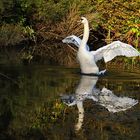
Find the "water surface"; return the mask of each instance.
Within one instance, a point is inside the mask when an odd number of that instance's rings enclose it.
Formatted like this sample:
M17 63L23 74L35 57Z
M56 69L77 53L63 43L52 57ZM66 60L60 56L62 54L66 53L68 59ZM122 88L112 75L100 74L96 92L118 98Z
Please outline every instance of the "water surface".
M61 140L73 140L71 139L80 140L90 140L97 139L95 140L125 139L129 140L133 139L137 140L140 136L140 106L138 102L140 101L140 74L134 73L111 71L110 70L106 76L99 77L81 76L79 73L79 69L54 66L9 66L1 65L0 68L0 139L31 139L36 140L40 139Z

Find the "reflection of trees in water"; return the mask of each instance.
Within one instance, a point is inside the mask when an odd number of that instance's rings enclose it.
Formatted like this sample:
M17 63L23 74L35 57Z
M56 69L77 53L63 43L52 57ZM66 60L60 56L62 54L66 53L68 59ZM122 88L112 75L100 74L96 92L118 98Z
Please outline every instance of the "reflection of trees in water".
M81 80L76 90L74 95L65 95L62 97L62 101L69 106L77 105L78 111L78 119L75 126L75 130L76 130L78 134L80 131L80 136L82 136L82 138L91 137L98 139L113 139L114 135L120 139L120 136L138 136L135 134L138 129L139 131L139 127L138 125L135 131L133 128L134 127L136 122L135 119L140 117L138 114L138 116L133 118L134 112L136 111L135 109L127 112L120 112L126 110L137 104L137 100L131 99L133 98L124 97L123 98L124 94L119 97L113 94L112 91L106 89L104 92L105 87L101 90L96 88L95 86L97 81L97 77L82 76ZM118 112L120 113L113 114L106 111L107 108L110 112ZM111 79L110 82L108 80L108 84L112 83ZM102 87L105 85L97 85ZM99 105L103 106L104 107L99 107ZM116 87L112 87L113 90ZM90 101L85 99L91 99ZM104 78L103 81L104 83Z
M113 89L115 92L119 94L119 92L123 93L123 95L128 95L137 93L137 91L140 91L140 79L133 80L132 78L132 80L130 79L127 80L127 79L122 80L121 78L119 79L109 79L103 78L105 79L99 79L100 85L98 86L104 86L109 89Z
M13 70L11 74L10 71L7 71L8 75L18 82L18 86L6 79L0 77L0 96L1 94L0 103L0 123L5 126L5 130L0 132L0 137L2 136L7 138L9 137L15 139L54 139L52 140L72 138L81 139L93 138L98 139L107 139L112 138L112 132L119 140L119 136L125 137L126 135L130 140L135 135L139 135L139 126L137 125L139 117L136 110L128 113L120 113L116 115L113 115L109 113L102 108L93 103L91 107L91 104L89 100L85 106L85 114L84 124L83 128L87 128L81 130L76 134L74 130L74 125L77 121L77 108L69 108L63 105L57 98L61 93L74 92L75 86L79 81L79 77L74 77L75 75L70 74L66 71L58 72L58 70L50 69L45 70L40 68L34 70L33 68L24 68L22 71ZM128 93L127 86L129 87L133 86L136 88L140 81L134 81L134 80L126 82L119 81L118 78L115 83L112 79L108 80L104 78L100 78L97 84L98 87L107 85L107 87L116 90L115 93L122 91L124 95ZM136 98L136 96L140 99L139 95L134 95L131 96ZM1 118L5 118L7 116L5 123ZM56 71L59 74L56 78ZM117 89L119 84L121 88Z
M110 112L103 110L105 109L100 107L96 104L92 104L94 103L90 101L85 101L84 105L85 109L85 114L84 122L81 130L76 133L79 140L80 139L85 139L90 138L107 140L112 139L120 139L124 138L125 140L126 136L128 140L134 139L138 139L140 126L138 125L139 123L140 114L139 114L134 106L133 110L132 110L124 112L120 112L116 114L108 113ZM78 120L75 117L75 122L76 124ZM139 108L137 105L137 109ZM76 109L75 110L76 112Z
M12 75L14 80L18 81L18 85L16 85L9 80L2 78L0 80L1 89L0 108L0 126L1 126L3 130L5 125L7 133L7 134L11 135L14 134L13 138L14 137L17 138L22 135L34 135L34 131L36 130L41 133L42 128L43 129L47 129L48 128L59 119L60 119L60 116L63 116L64 106L60 101L60 100L55 99L59 96L60 93L64 93L65 91L70 89L74 86L75 82L76 82L74 77L72 78L67 72L63 72L59 73L57 77L55 76L57 75L47 71L41 70L37 70L27 69L26 68L27 72L23 72L23 70L21 73L14 70L13 70L11 74L10 71L7 72L9 76ZM4 131L2 132L3 136L6 132ZM5 119L5 121L2 120Z
M132 121L126 120L126 116L123 114L117 114L117 117L115 114L114 116L104 112L105 113L99 113L97 114L102 116L100 117L95 115L95 117L92 113L92 117L87 116L85 119L86 120L84 125L83 128L87 127L86 128L86 130L84 129L83 129L79 132L82 137L92 137L96 139L104 139L102 140L109 139L117 139L126 138L131 140L134 136L134 138L138 136L139 131L139 127L140 126L136 125L136 121L131 118L128 118ZM88 133L86 132L87 129L90 133ZM126 113L127 116L130 113ZM124 117L125 119L122 118ZM132 122L133 120L133 124Z

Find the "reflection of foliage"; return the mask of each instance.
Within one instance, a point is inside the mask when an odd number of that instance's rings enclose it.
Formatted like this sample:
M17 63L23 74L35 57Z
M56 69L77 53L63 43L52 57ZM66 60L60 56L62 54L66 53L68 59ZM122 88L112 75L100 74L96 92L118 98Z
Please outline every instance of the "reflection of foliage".
M48 129L49 126L52 125L62 118L65 107L60 101L61 100L57 99L59 97L60 93L63 93L74 84L73 82L74 78L71 77L66 71L64 72L57 72L58 76L57 77L53 75L53 70L55 74L57 70L58 69L54 70L51 68L47 68L46 70L41 67L38 70L33 68L33 69L22 67L21 69L19 68L17 72L15 68L13 68L10 72L7 68L4 73L8 73L9 78L11 74L13 78L14 79L18 81L18 85L14 83L10 80L9 81L4 77L2 77L2 81L0 78L0 82L1 88L1 96L0 109L1 107L0 116L0 122L2 116L5 116L5 119L8 123L7 129L7 133L11 134L13 137L18 137L21 135L25 135L29 132L31 136L32 131L36 129ZM8 122L6 114L10 116L9 120ZM5 102L7 104L2 104ZM15 133L15 136L12 134ZM5 120L4 123L6 123ZM0 124L1 126L1 121ZM7 124L2 124L5 125Z
M139 114L136 109L136 111L115 114L111 114L101 107L93 103L88 103L84 102L85 109L84 128L78 134L79 135L75 134L74 126L77 121L77 108L75 107L68 108L58 99L60 94L67 93L75 93L75 87L79 81L79 77L72 73L73 70L62 68L45 66L47 67L37 66L31 67L10 67L1 68L1 71L11 77L15 80L18 81L18 85L14 83L10 80L9 81L3 77L0 80L0 89L1 93L0 106L0 123L5 126L7 127L1 132L3 135L7 134L14 139L27 139L46 138L55 140L60 139L66 139L70 137L77 137L74 139L80 139L79 137L85 138L90 137L101 139L106 139L112 136L112 133L119 137L121 136L126 137L129 139L139 130L139 125L135 125L138 121ZM117 94L121 93L124 95L131 95L131 97L135 97L140 98L138 94L136 96L134 91L138 92L140 82L136 80L123 81L110 77L113 79L104 78L99 79L97 86L100 88L104 86L110 89L114 89ZM8 117L10 118L6 118L7 124L3 121L3 124L2 121L1 116ZM134 130L133 128L137 128ZM131 124L131 126L128 125Z
M0 111L1 109L0 114L0 130L6 130L8 127L14 116L13 105L11 100L5 96L6 97L1 97L0 100Z
M37 128L41 129L46 127L50 125L52 125L52 123L55 123L58 119L63 118L64 112L64 106L60 101L56 100L57 101L49 101L43 106L39 106L41 107L36 108L35 112L30 113L32 114L36 114L34 115L30 118L30 119L32 123L31 129L32 128Z
M101 139L106 140L113 139L115 134L115 138L118 139L124 138L124 140L127 136L127 139L131 140L133 136L135 139L138 135L138 132L139 126L136 126L137 120L136 122L134 118L134 121L132 116L132 118L127 116L130 112L126 113L128 112L123 113L123 112L115 114L111 114L105 111L102 111L105 109L101 109L96 105L94 105L94 106L89 103L88 105L88 102L86 108L94 108L94 111L96 107L96 112L94 114L92 113L87 114L87 117L85 118L86 122L85 121L84 127L86 127L86 130L84 129L82 129L80 133L81 137L86 137L84 138L91 137L92 137L96 139ZM94 134L90 134L86 132L87 129L89 133L90 132L94 132ZM132 120L133 120L133 123L131 124ZM131 128L130 124L131 125L133 125Z
M22 61L26 63L26 62L29 63L31 62L29 61L31 61L33 57L30 52L23 52L21 57Z

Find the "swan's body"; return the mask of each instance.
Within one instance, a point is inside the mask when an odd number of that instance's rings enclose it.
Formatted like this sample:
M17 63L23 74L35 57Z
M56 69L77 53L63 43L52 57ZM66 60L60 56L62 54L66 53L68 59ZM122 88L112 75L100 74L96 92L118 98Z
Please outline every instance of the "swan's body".
M82 73L87 74L99 74L103 72L99 72L99 69L96 64L97 61L102 59L103 58L105 62L111 61L114 57L119 56L133 57L134 56L140 56L140 53L134 48L130 45L122 42L120 41L115 41L107 45L102 47L95 51L89 51L89 47L87 44L87 43L89 36L89 26L88 22L86 18L82 17L82 22L84 25L84 32L82 41L79 37L74 36L76 35L69 36L62 40L64 44L65 43L71 43L75 44L78 48L78 50L77 57L80 64L81 70Z

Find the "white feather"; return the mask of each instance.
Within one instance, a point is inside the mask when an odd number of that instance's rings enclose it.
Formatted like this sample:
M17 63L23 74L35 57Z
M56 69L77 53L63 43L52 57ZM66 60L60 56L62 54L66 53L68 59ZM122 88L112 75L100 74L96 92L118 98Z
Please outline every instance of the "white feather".
M96 64L97 61L102 59L103 58L105 62L109 62L110 61L117 56L124 56L129 57L140 56L140 53L134 48L130 45L122 42L120 41L115 41L107 45L100 48L95 51L89 51L89 47L87 44L88 39L89 35L89 27L88 22L86 18L82 17L82 22L84 25L84 32L82 41L79 37L78 37L74 35L66 37L66 38L62 40L64 44L65 43L71 43L75 44L78 48L78 52L77 54L81 69L81 72L84 73L89 74L93 73L96 74L100 74L99 69Z
M79 47L81 43L81 39L78 37L74 35L70 35L72 36L68 36L61 41L64 43L73 44L77 46L78 47ZM86 48L89 52L89 47L90 46L86 45Z

